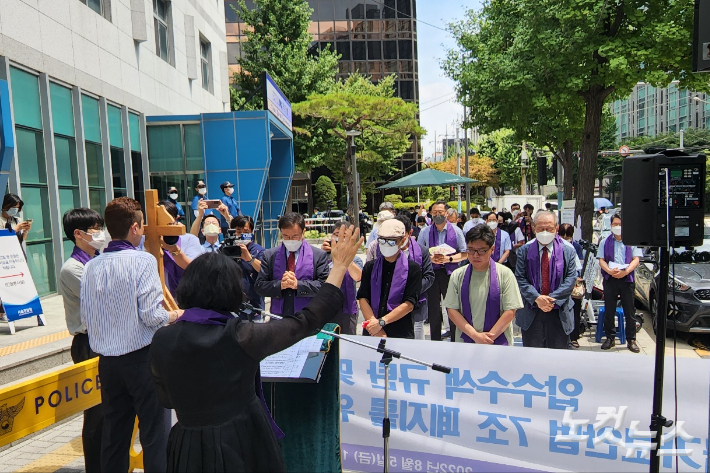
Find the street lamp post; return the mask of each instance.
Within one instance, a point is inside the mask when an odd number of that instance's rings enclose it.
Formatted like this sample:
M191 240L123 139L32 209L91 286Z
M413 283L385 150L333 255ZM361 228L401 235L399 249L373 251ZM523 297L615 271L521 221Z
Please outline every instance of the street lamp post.
M353 215L351 215L351 224L357 227L359 224L359 204L360 198L358 186L358 179L356 157L356 146L354 143L354 138L361 135L363 132L356 130L347 130L346 133L347 139L348 153L351 160L351 177L353 184L350 194L351 206L353 210Z

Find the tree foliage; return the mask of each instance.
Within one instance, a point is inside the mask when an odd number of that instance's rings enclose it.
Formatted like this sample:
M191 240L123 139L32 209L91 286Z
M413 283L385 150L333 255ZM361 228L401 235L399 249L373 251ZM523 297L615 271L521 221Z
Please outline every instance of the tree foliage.
M490 186L494 187L498 185L498 178L494 165L494 161L489 157L478 154L469 155L469 178L478 180L478 183L471 184L472 187L486 187ZM455 156L443 161L429 164L429 167L445 172L453 174L459 174L465 177L465 157L462 155L459 161Z
M323 158L323 162L332 172L336 180L345 180L351 195L355 195L355 187L347 152L346 130L355 130L362 133L354 140L357 147L357 169L362 182L378 180L392 173L394 160L402 155L411 146L410 137L423 135L424 130L419 126L416 118L417 106L394 96L394 84L395 76L389 76L374 85L367 76L352 75L344 81L336 83L328 94L313 94L306 101L293 105L294 114L303 118L310 118L312 126L296 130L299 134L310 136L320 134L335 138L334 145L328 148ZM353 219L353 207L349 205L348 212Z
M316 207L322 209L327 207L327 202L329 201L334 202L337 197L337 191L331 179L327 176L321 175L316 181L314 190L316 203Z

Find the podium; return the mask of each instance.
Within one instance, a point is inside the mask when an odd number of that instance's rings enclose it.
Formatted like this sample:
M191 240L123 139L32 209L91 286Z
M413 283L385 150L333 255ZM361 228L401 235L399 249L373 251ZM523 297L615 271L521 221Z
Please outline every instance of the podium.
M299 376L290 378L274 378L262 377L264 396L274 419L285 435L279 442L287 472L342 472L340 441L339 341L322 334L317 336L323 339L322 350L317 353L311 353ZM327 324L323 330L339 332L339 326L335 324Z

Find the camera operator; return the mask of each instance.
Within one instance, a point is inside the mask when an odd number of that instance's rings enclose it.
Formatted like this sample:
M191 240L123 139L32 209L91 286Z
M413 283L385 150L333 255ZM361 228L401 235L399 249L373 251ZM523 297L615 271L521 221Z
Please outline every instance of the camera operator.
M254 289L256 279L259 274L264 256L265 249L261 246L253 241L254 221L250 216L238 216L232 220L230 226L234 233L235 243L240 247L241 251L238 261L242 270L242 282L243 290L252 306L264 309L264 299L258 295ZM231 234L227 238L231 238Z

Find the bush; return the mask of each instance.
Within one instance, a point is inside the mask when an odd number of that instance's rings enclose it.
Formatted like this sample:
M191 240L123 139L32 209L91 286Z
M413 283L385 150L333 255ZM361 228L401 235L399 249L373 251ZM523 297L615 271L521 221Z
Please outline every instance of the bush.
M408 196L404 198L404 202L407 203L413 203L415 202L415 198L411 196Z
M337 191L332 181L329 177L322 175L316 181L314 190L316 205L319 209L325 209L327 206L327 201L333 201L333 205L337 195Z
M402 196L397 194L392 194L388 195L385 195L384 200L386 202L390 202L394 204L401 203L402 201Z
M558 199L558 193L556 192L548 195L547 198L549 200L554 200Z

